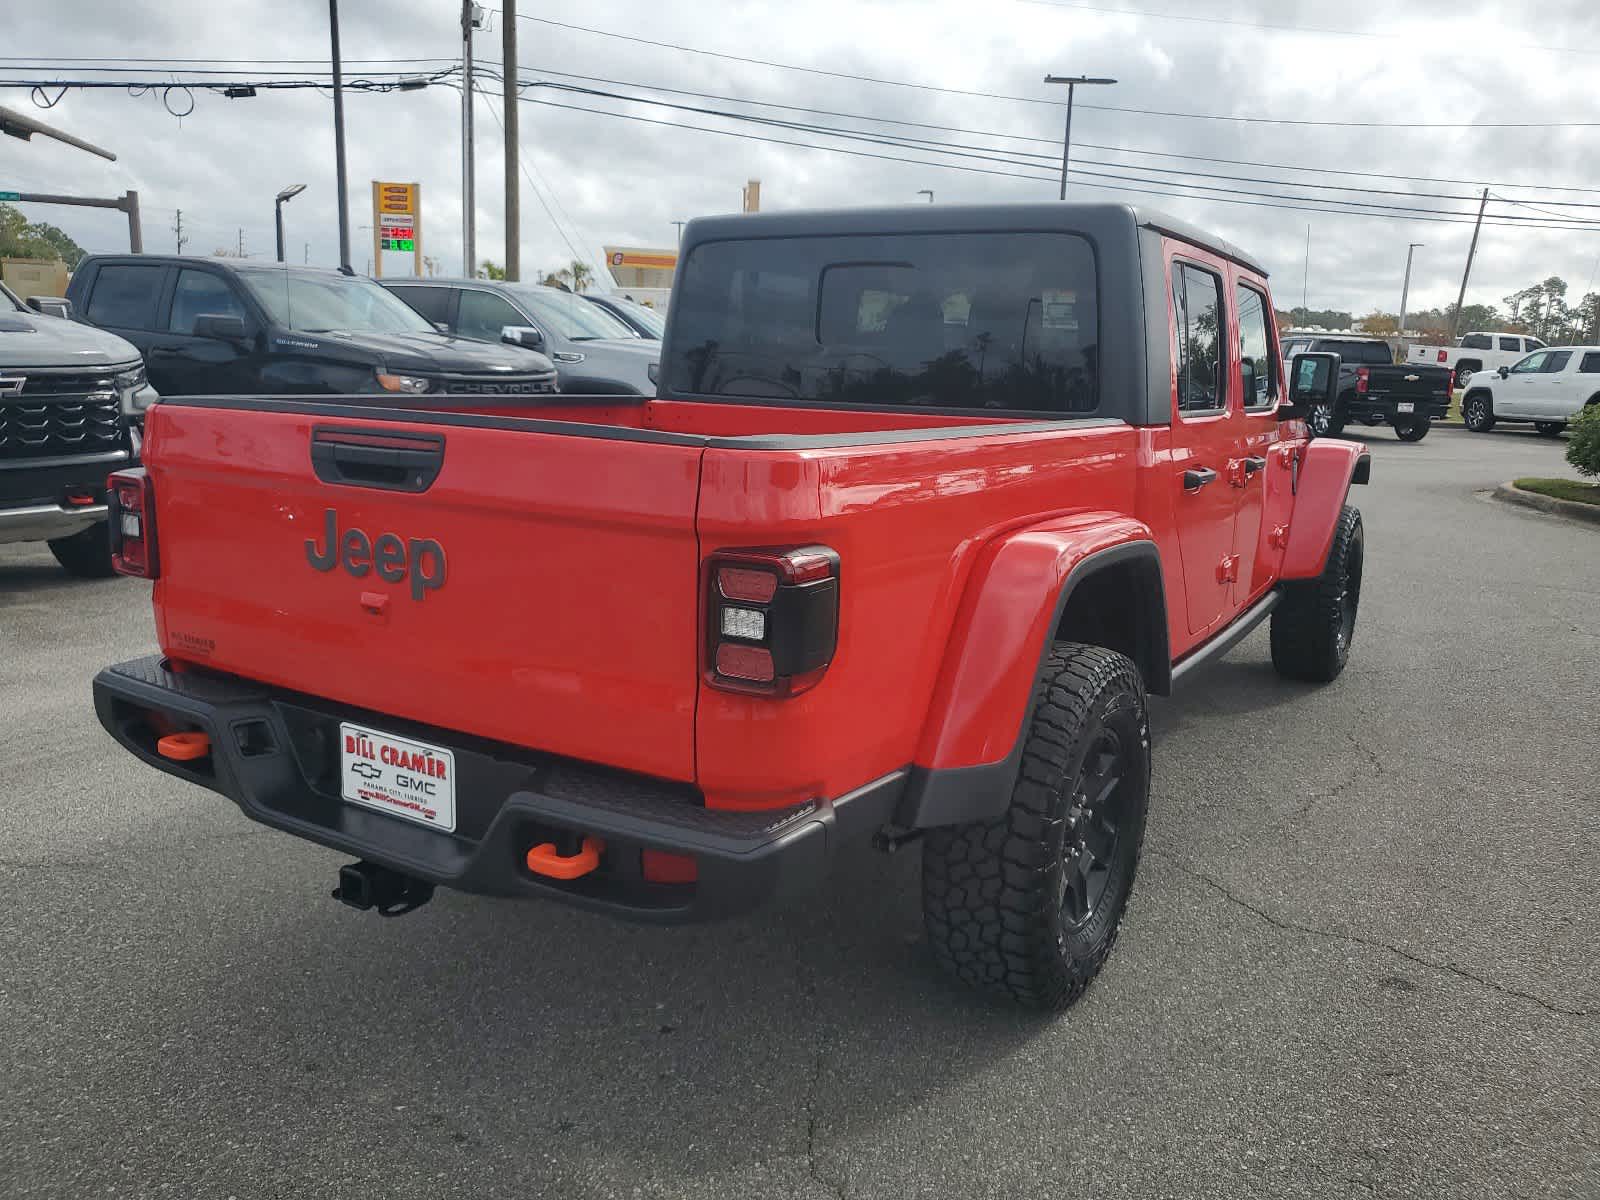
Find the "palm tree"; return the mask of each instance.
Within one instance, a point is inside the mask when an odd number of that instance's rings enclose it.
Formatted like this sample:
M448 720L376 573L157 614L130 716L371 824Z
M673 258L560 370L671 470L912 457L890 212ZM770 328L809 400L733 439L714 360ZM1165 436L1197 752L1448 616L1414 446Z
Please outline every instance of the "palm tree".
M562 277L570 280L574 291L582 292L593 279L593 270L586 262L574 259L569 267L560 272Z

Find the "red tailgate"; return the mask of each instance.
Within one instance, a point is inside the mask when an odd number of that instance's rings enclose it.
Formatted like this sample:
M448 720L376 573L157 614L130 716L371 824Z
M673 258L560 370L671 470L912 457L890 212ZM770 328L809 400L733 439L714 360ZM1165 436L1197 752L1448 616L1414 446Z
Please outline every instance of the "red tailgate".
M163 651L259 681L446 728L667 777L693 779L693 715L697 683L698 554L694 525L701 448L695 445L504 428L174 405L151 409L145 457L155 495L161 576L154 592ZM420 493L324 481L313 467L313 434L323 443L426 446L444 441L436 478ZM349 555L330 554L325 533L331 509L340 540L359 529Z

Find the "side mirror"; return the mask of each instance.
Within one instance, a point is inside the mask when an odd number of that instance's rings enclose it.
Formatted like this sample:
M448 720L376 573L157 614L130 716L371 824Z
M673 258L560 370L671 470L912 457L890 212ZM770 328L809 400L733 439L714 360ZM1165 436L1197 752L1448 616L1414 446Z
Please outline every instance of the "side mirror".
M1497 372L1500 378L1504 379L1508 377L1510 369L1508 366L1503 365L1499 367Z
M1279 406L1278 415L1281 420L1305 418L1312 407L1323 404L1332 405L1337 401L1341 355L1327 352L1303 352L1294 355L1290 363L1288 403Z
M27 307L40 314L58 317L65 319L71 319L73 312L72 302L64 298L39 296L31 296L25 302Z
M244 340L246 332L243 319L235 315L203 314L196 317L193 328L193 336L231 342Z
M502 342L530 350L542 352L546 344L544 336L538 329L531 327L506 326L502 328L501 337Z

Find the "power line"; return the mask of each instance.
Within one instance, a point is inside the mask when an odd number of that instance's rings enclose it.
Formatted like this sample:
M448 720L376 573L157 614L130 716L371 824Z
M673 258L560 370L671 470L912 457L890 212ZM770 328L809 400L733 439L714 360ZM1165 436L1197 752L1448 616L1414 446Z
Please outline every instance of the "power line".
M659 119L523 96L523 101L554 108L607 116L656 126L686 129L754 141L824 151L858 157L988 175L1050 182L1059 174L1024 173L849 149ZM1145 187L1098 183L1084 178L1083 186L1127 193L1202 200L1221 203L1348 216L1394 219L1384 212L1363 212L1351 207L1325 207L1337 201L1320 200L1321 207L1237 198L1241 193L1197 196ZM1593 226L1554 223L1538 218L1512 218L1504 216L1483 223L1502 227L1556 231L1593 231ZM1422 210L1406 219L1431 223L1472 224L1470 217L1454 215L1423 215L1444 210ZM1088 175L1106 177L1104 173L1071 172L1073 177ZM1135 180L1140 183L1167 183L1161 180ZM1168 183L1168 187L1201 186ZM1271 196L1267 192L1241 194ZM1348 206L1359 202L1342 202ZM1274 197L1279 200L1295 197Z
M1000 100L1059 108L1063 103L1035 96L1023 96L946 87L856 74L756 58L663 41L526 14L517 14L519 19L567 30L730 61L827 77L959 96ZM1181 119L1319 127L1436 129L1447 128L1521 128L1600 127L1600 121L1520 122L1414 122L1340 121L1196 113L1112 105L1081 104L1077 107L1120 113Z
M521 172L528 181L531 189L558 234L566 245L575 260L584 259L590 257L579 250L544 198L543 192L534 181L534 176L529 173L528 165L520 154L517 161ZM488 93L475 86L474 92L483 96L490 115L504 135L505 126ZM552 199L556 195L551 191Z
M1381 40L1403 40L1416 46L1416 39L1408 34L1262 22L1214 16L1113 7L1065 0L1017 0L1017 2L1042 7L1088 11L1111 15L1133 16L1193 23L1214 24L1268 31ZM1544 51L1558 53L1594 54L1598 52L1569 47L1534 43L1495 44L1491 52L1498 53L1511 49Z
M810 123L792 122L745 113L732 112L557 83L538 85L571 94L636 103L864 143L1008 166L1035 167L1040 164L1003 156L990 148L850 130ZM1308 196L1228 188L1228 194L1377 210L1366 215L1388 212L1465 217L1465 212L1326 196ZM1277 186L1299 186L1354 193L1465 200L1477 198L1441 193L1423 193L1321 184L1295 184L1273 179L1231 176L1188 170L1167 170L1168 175L1185 174L1231 182L1254 182ZM1082 169L1077 174L1086 178L1102 178L1142 184L1157 184L1194 191L1219 191L1216 185ZM1158 171L1162 168L1105 163L1099 160L1079 160L1126 170ZM1507 214L1502 219L1512 223L1546 224L1544 220ZM1583 219L1565 214L1552 214L1558 219L1575 222Z

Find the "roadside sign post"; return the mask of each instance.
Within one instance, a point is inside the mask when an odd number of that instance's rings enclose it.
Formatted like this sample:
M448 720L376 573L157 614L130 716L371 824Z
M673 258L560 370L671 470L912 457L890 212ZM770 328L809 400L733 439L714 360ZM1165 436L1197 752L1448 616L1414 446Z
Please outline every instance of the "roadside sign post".
M374 181L372 182L374 247L373 256L374 277L382 277L383 255L385 251L410 253L413 257L413 275L420 277L423 273L423 261L420 212L420 184Z

